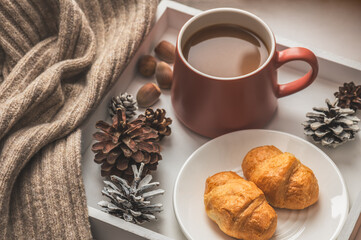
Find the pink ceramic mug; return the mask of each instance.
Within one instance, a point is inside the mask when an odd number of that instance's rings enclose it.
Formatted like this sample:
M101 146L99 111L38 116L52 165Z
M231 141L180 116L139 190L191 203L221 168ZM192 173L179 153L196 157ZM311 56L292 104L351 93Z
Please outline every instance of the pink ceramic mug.
M313 82L318 72L318 63L314 54L308 49L296 47L277 52L275 38L269 27L258 17L248 12L242 10L229 8L219 8L206 11L193 17L183 26L178 35L171 93L172 104L179 120L192 130L207 137L215 137L235 130L251 128L260 128L270 121L277 107L277 99L292 94L305 88ZM186 41L196 32L204 28L216 24L235 24L249 30L257 35L262 39L269 51L269 55L267 59L258 69L245 75L229 78L215 77L201 72L190 65L182 54L182 49ZM277 69L285 63L293 60L301 60L306 62L311 66L311 70L304 76L292 82L285 84L277 84Z

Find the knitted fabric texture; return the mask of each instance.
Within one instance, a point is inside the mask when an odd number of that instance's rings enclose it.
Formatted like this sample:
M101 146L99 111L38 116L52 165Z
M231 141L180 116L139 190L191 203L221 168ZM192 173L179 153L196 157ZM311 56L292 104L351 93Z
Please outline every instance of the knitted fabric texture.
M83 121L98 104L107 91L119 77L145 36L149 32L158 1L143 0L0 0L0 239L92 239L91 234L81 170L80 142L81 134L78 128Z

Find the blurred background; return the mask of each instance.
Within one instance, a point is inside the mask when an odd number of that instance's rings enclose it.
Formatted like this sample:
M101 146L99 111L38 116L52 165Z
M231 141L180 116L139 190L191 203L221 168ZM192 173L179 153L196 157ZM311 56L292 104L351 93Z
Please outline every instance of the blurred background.
M312 50L316 48L357 62L361 65L361 0L261 0L176 0L176 1L189 6L203 10L219 7L231 7L243 9L255 14L264 20L271 28L277 37L281 37L289 39L308 47Z

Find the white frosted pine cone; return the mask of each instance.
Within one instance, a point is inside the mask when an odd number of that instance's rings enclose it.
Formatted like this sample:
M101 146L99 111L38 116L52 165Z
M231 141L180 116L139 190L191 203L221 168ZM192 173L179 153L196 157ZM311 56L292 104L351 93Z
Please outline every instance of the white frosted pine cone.
M134 179L130 185L125 179L124 179L114 175L111 176L111 181L104 181L105 185L106 185L102 191L103 195L107 196L112 201L101 201L97 204L102 207L102 210L106 212L121 218L126 221L138 224L141 224L145 222L156 220L154 213L163 211L161 203L155 204L151 204L150 199L156 196L161 195L165 192L163 189L154 189L159 186L159 182L151 182L152 176L148 174L143 178L141 179L144 163L141 163L139 169L134 165L132 165L134 175Z
M354 139L356 134L360 129L358 125L360 119L354 115L355 111L351 109L347 108L342 108L337 106L337 99L332 105L329 99L326 99L327 107L315 107L312 109L316 112L310 112L305 115L309 118L306 122L302 123L304 127L304 134L311 137L314 141L314 142L322 144L322 146L332 147L334 148L346 142Z
M119 108L124 108L125 110L127 120L130 120L136 113L134 112L138 109L136 100L134 98L132 94L129 94L125 92L118 96L116 96L112 98L108 108L110 116L112 117L116 114L116 110Z

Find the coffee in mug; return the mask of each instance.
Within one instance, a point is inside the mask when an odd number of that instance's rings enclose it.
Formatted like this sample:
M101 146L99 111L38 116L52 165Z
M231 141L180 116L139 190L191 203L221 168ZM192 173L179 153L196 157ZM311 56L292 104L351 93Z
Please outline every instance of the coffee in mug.
M267 59L269 55L268 50L263 41L254 33L235 24L218 24L206 27L198 31L187 40L182 50L184 56L190 65L199 70L199 71L212 76L223 77L234 77L247 74L255 70L263 64Z
M297 92L309 86L316 78L318 71L318 64L316 56L308 49L297 47L288 48L281 51L276 51L276 41L274 35L268 25L255 15L240 9L228 8L219 8L205 11L193 17L183 26L178 35L171 93L172 105L179 120L190 129L202 135L209 137L215 137L236 130L251 128L262 128L272 119L277 107L277 99ZM301 59L310 65L310 71L300 78L284 84L278 84L277 69L287 62Z

